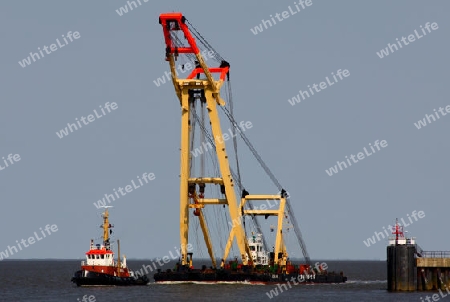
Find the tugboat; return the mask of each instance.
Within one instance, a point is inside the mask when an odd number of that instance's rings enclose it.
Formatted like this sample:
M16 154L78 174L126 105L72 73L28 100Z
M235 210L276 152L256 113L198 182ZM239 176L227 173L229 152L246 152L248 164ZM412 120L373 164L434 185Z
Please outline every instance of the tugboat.
M289 195L263 161L243 132L252 126L251 122L236 122L233 116L230 77L230 65L203 37L180 12L162 13L158 18L163 30L165 45L165 60L169 62L172 80L181 108L180 185L180 259L174 269L160 270L153 276L155 282L243 282L268 284L289 281L295 278L301 283L344 283L347 279L343 273L328 272L326 264L311 263L309 256L292 208ZM275 195L250 194L245 188L240 173L236 137L241 137L260 165L272 181L279 193ZM206 247L211 261L211 266L204 265L200 268L194 268L192 257L193 253L187 249L190 236L197 239L197 250ZM277 222L270 230L274 239L269 246L260 223L262 218ZM296 265L290 259L292 251L301 252L305 261ZM229 133L223 133L221 129L220 116L226 116L230 123ZM191 73L185 78L180 78L175 61L183 68L192 69ZM225 143L229 137L233 138L234 153L230 158ZM213 60L218 61L219 67L209 68L204 57L205 53ZM298 243L300 248L291 249L287 247L293 243ZM198 238L202 236L205 245L200 246ZM231 249L235 256L233 260L228 259ZM214 254L218 251L222 253L220 258ZM221 88L227 93L221 95ZM259 172L252 172L252 178ZM202 147L194 148L195 144ZM230 159L235 160L232 165Z
M111 228L114 226L109 223L109 214L107 208L112 206L103 206L106 210L102 213L103 223L100 227L103 228L103 244L94 244L94 240L91 239L89 251L86 254L86 261L81 261L81 270L76 271L71 280L74 283L78 286L118 286L145 285L150 283L146 275L140 276L135 276L133 272L128 269L126 262L126 258L124 255L122 262L120 259L120 243L117 239L118 247L118 258L116 263L114 259L114 254L110 246L110 238L109 236L112 232Z

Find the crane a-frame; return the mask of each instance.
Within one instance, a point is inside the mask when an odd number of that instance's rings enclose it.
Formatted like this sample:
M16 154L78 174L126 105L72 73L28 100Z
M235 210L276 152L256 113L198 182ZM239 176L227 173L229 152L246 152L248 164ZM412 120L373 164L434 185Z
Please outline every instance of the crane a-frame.
M194 215L198 217L207 249L214 267L217 267L212 243L202 210L207 205L228 205L230 219L233 221L222 259L226 259L235 238L243 265L253 264L249 258L250 251L244 228L240 222L244 215L253 215L278 216L278 225L274 249L275 264L281 258L286 259L287 255L282 232L283 216L290 207L283 193L279 195L249 195L244 189L239 206L235 191L236 184L233 178L224 142L219 118L218 108L225 105L225 101L220 97L220 90L226 78L229 74L230 64L222 59L220 66L215 68L208 67L186 23L186 18L180 13L165 13L160 15L159 22L163 28L166 50L165 56L170 65L172 81L181 106L180 204L180 230L181 264L185 265L189 262L186 248L188 243L189 227L189 209L195 209ZM199 100L205 103L209 117L211 129L220 170L220 177L192 177L190 172L191 162L190 142L191 132L191 108L190 103ZM196 56L196 68L184 79L178 77L175 64L176 59L181 54L191 54ZM275 210L263 210L243 209L248 201L261 201L269 200L278 200L279 208ZM220 185L225 198L204 198L204 188L206 184ZM299 231L294 219L294 227L297 227L296 234L306 260L309 262L309 257L307 253ZM182 32L187 41L187 45L180 45L180 41L175 35ZM280 185L276 182L281 192L285 192ZM213 74L218 74L218 79L213 78ZM197 193L197 184L201 190Z

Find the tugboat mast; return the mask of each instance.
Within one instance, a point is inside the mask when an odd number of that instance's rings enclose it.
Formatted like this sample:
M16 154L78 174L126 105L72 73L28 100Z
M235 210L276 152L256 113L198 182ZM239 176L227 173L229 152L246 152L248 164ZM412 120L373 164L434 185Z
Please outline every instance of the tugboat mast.
M109 216L108 207L112 207L110 206L105 206L105 212L102 213L103 221L103 223L101 227L103 228L103 243L106 249L106 250L110 250L110 228L112 228L114 226L109 223Z
M120 242L121 241L117 240L118 248L118 254L117 269L117 273L118 277L120 277L121 269L120 251Z

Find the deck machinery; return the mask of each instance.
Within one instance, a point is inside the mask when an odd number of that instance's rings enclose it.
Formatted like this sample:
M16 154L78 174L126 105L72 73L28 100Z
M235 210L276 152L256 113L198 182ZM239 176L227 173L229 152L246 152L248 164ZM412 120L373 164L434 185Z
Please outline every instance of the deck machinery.
M205 281L209 282L224 281L272 282L285 281L292 277L301 279L305 282L345 282L346 278L341 274L330 273L325 270L311 268L309 256L289 202L289 196L265 164L234 119L232 112L226 108L220 93L225 82L230 80L230 64L219 55L181 13L165 13L160 15L159 21L163 29L165 45L165 59L169 62L172 80L181 108L180 187L180 236L181 258L174 270L160 271L154 275L155 282L174 281ZM233 126L235 134L240 136L279 190L279 195L251 195L243 188L239 172L235 173L231 168L219 116L221 108ZM209 120L211 134L210 145L214 149L220 176L203 175L205 169L201 166L201 177L195 177L192 168L193 161L192 154L193 125L198 116L195 111L195 104L205 107ZM213 243L204 214L205 206L218 206L227 207L232 224L219 266L214 253ZM194 269L192 265L192 253L187 252L190 222L189 210L194 210L194 217L198 218L206 247L212 264L210 268ZM275 240L272 252L268 251L265 239L255 218L257 232L248 238L242 223L245 216L255 217L260 215L277 217ZM290 263L283 235L283 222L288 214L305 260L304 264L296 267ZM190 56L196 65L186 78L180 78L176 69L176 61L181 55ZM209 68L202 54L193 35L197 38L211 55L220 63L219 67ZM220 186L221 198L206 198L205 193L205 186ZM255 209L252 203L259 203L270 200L277 205L277 209ZM235 241L241 258L226 263L231 247ZM232 91L228 91L229 98Z

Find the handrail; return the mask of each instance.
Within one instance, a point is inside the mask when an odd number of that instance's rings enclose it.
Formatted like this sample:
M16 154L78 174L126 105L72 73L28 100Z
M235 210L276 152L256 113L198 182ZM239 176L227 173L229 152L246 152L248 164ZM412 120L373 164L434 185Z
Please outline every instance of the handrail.
M450 251L423 251L419 254L421 254L421 257L426 258L450 258Z

